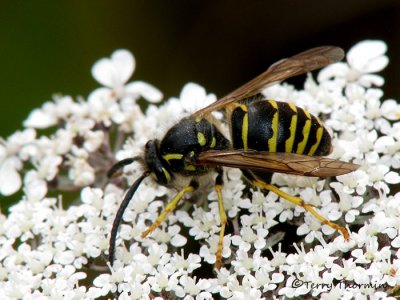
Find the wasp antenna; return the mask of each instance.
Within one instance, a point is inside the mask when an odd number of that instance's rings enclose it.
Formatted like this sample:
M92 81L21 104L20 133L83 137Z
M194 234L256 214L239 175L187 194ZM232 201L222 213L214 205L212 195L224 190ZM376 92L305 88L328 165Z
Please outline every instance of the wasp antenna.
M139 157L135 157L131 158L127 158L120 161L119 161L112 166L107 173L107 177L110 178L114 177L117 171L118 171L125 166L130 164L139 159L137 158Z
M125 196L120 206L119 207L114 220L112 228L111 233L109 244L109 261L112 267L113 264L115 251L115 249L116 237L118 229L122 219L124 212L133 196L143 180L145 178L150 175L150 171L146 171L132 184ZM124 160L125 161L129 159ZM117 163L118 164L121 162ZM122 166L124 165L123 163Z

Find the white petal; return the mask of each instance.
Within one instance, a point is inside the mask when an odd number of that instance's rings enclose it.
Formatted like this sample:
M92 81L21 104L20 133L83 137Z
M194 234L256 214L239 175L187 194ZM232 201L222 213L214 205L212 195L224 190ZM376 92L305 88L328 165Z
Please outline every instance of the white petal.
M195 83L187 83L183 88L181 92L180 97L181 101L191 101L189 102L196 101L200 101L206 97L206 90L201 86Z
M176 247L182 247L186 244L187 240L185 237L179 234L176 234L171 240L171 244Z
M92 152L93 152L98 149L101 145L103 141L104 136L104 132L99 130L95 131L90 131L86 132L85 137L84 147L87 151Z
M187 83L183 88L181 92L180 97L182 105L187 112L194 112L210 104L216 100L215 95L211 94L207 95L206 90L201 86L195 83Z
M0 144L0 161L1 161L5 160L8 155L6 147L4 145Z
M400 106L395 100L389 99L391 100L387 100L382 103L381 108L383 116L390 120L399 120L400 118Z
M341 217L342 213L338 211L331 211L329 214L329 219L332 220L337 220Z
M20 189L22 183L20 175L15 168L13 163L9 160L7 160L1 165L0 170L0 193L6 196L12 195Z
M45 181L43 180L37 180L33 182L31 182L28 186L27 185L25 190L27 195L30 200L33 200L38 201L44 198L47 193L47 185Z
M365 161L369 163L370 164L374 164L378 162L379 158L379 156L377 152L369 152L365 154Z
M131 83L130 83L125 86L125 94L136 98L139 94L141 96L150 102L154 103L162 101L163 95L158 89L151 85L145 82L141 81L136 81Z
M368 64L364 70L364 72L371 73L375 73L381 71L387 66L389 62L389 58L386 56L380 56L382 57L377 57L370 60Z
M374 146L374 150L380 153L382 153L386 152L387 148L395 144L395 140L390 136L382 136L376 140Z
M382 86L384 83L384 78L381 76L373 74L368 74L360 76L359 80L358 80L361 85L365 87L378 86Z
M56 254L55 260L61 264L65 265L69 265L74 261L75 257L75 256L73 252L74 251L68 250L67 251L63 251L57 255Z
M105 58L103 58L96 62L94 66L92 68L92 75L97 81L103 85L108 87L112 87L114 83L114 77L116 76L115 71L110 60Z
M396 248L400 248L400 236L399 236L393 240L391 244L392 244L392 246Z
M298 234L296 235L304 235L310 232L310 230L307 224L304 224L300 225L297 229L296 233Z
M357 84L348 84L345 90L345 94L349 101L352 102L355 100L362 99L362 98L365 93L365 89L359 85Z
M395 172L391 171L385 175L384 178L385 181L390 184L395 184L400 183L400 176Z
M349 69L348 65L345 63L340 62L328 66L322 69L319 73L317 78L319 82L323 82L331 79L337 77L345 77Z
M85 187L81 192L81 199L83 203L90 204L92 205L94 203L103 196L103 193L101 189L92 188L88 187Z
M284 279L284 275L280 273L273 273L271 278L273 283L279 283L283 281Z
M113 92L108 88L103 87L96 89L89 94L88 99L88 103L91 105L96 103L105 99L111 99L115 98Z
M33 141L36 137L36 131L33 129L29 129L29 128L22 131L18 131L13 134L8 138L8 142L12 144L13 143L20 145L25 145Z
M367 40L357 44L349 50L347 55L347 59L351 67L359 71L366 73L372 73L380 71L385 68L388 63L388 58L384 54L386 53L387 47L385 43L381 41L377 41Z
M125 50L117 50L112 54L111 59L105 58L101 59L97 62L96 62L92 68L92 75L97 81L105 86L109 87L118 88L127 82L127 81L133 73L135 66L135 60L133 56L129 51Z
M130 51L123 49L122 49L114 51L111 57L111 59L116 69L118 70L123 82L128 82L126 81L130 78L134 71L136 66L135 59L133 55Z
M44 112L42 109L34 109L29 115L27 119L25 120L23 124L25 127L38 128L40 129L47 128L56 124L57 122L57 117Z

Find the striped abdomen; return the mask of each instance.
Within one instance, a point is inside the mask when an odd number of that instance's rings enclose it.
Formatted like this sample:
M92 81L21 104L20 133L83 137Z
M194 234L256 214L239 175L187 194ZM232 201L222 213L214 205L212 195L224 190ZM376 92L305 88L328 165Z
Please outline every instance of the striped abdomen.
M308 155L326 155L330 153L331 149L331 138L329 134L318 119L303 109L289 103L270 100L252 102L240 105L233 109L231 116L231 126L233 147L236 149L249 149L261 151L294 153Z

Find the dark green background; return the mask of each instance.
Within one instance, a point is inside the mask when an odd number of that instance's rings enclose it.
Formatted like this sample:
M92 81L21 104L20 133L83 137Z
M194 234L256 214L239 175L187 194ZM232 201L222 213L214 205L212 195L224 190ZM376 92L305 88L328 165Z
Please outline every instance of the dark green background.
M22 122L33 108L38 107L55 93L85 96L98 85L90 75L90 68L97 59L109 55L117 48L127 48L134 53L138 64L133 78L144 80L157 86L166 97L177 96L185 82L191 81L198 82L209 91L221 96L262 71L271 63L281 58L318 45L329 44L340 46L347 49L362 39L383 39L388 43L391 62L384 74L387 81L385 88L386 97L400 98L398 83L398 71L400 67L400 1L381 0L293 1L289 0L269 1L186 1L2 1L0 5L0 60L1 108L0 136L5 137L21 127Z
M217 1L187 1L2 1L0 9L0 55L1 109L0 136L4 137L21 127L22 122L33 108L39 106L55 93L87 96L89 92L97 86L90 73L91 65L99 58L110 55L113 50L123 47L131 50L137 58L137 69L133 78L148 81L161 89L167 97L178 95L184 82L195 81L220 96L262 71L272 62L280 58L317 45L332 44L348 48L359 40L370 38L384 39L388 42L391 63L386 91L388 96L400 98L396 82L399 61L400 19L400 1Z

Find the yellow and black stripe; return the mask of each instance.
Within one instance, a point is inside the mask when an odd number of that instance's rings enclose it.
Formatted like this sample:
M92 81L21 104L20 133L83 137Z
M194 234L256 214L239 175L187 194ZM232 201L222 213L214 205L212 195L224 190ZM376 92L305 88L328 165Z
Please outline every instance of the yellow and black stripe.
M231 118L232 144L235 149L253 150L275 152L280 152L295 153L309 155L325 155L329 154L331 146L331 138L329 134L318 119L305 110L290 103L268 100L264 101L257 101L239 105L232 111Z
M202 151L226 149L230 147L230 143L219 131L214 124L204 118L197 118L193 119L189 118L184 118L175 126L170 129L166 134L159 146L159 150L162 161L165 165L165 170L169 170L172 172L179 172L185 175L199 175L204 173L208 170L203 166L196 166L191 164L190 160ZM168 177L165 171L161 176L165 176L166 180L170 181L172 176Z

